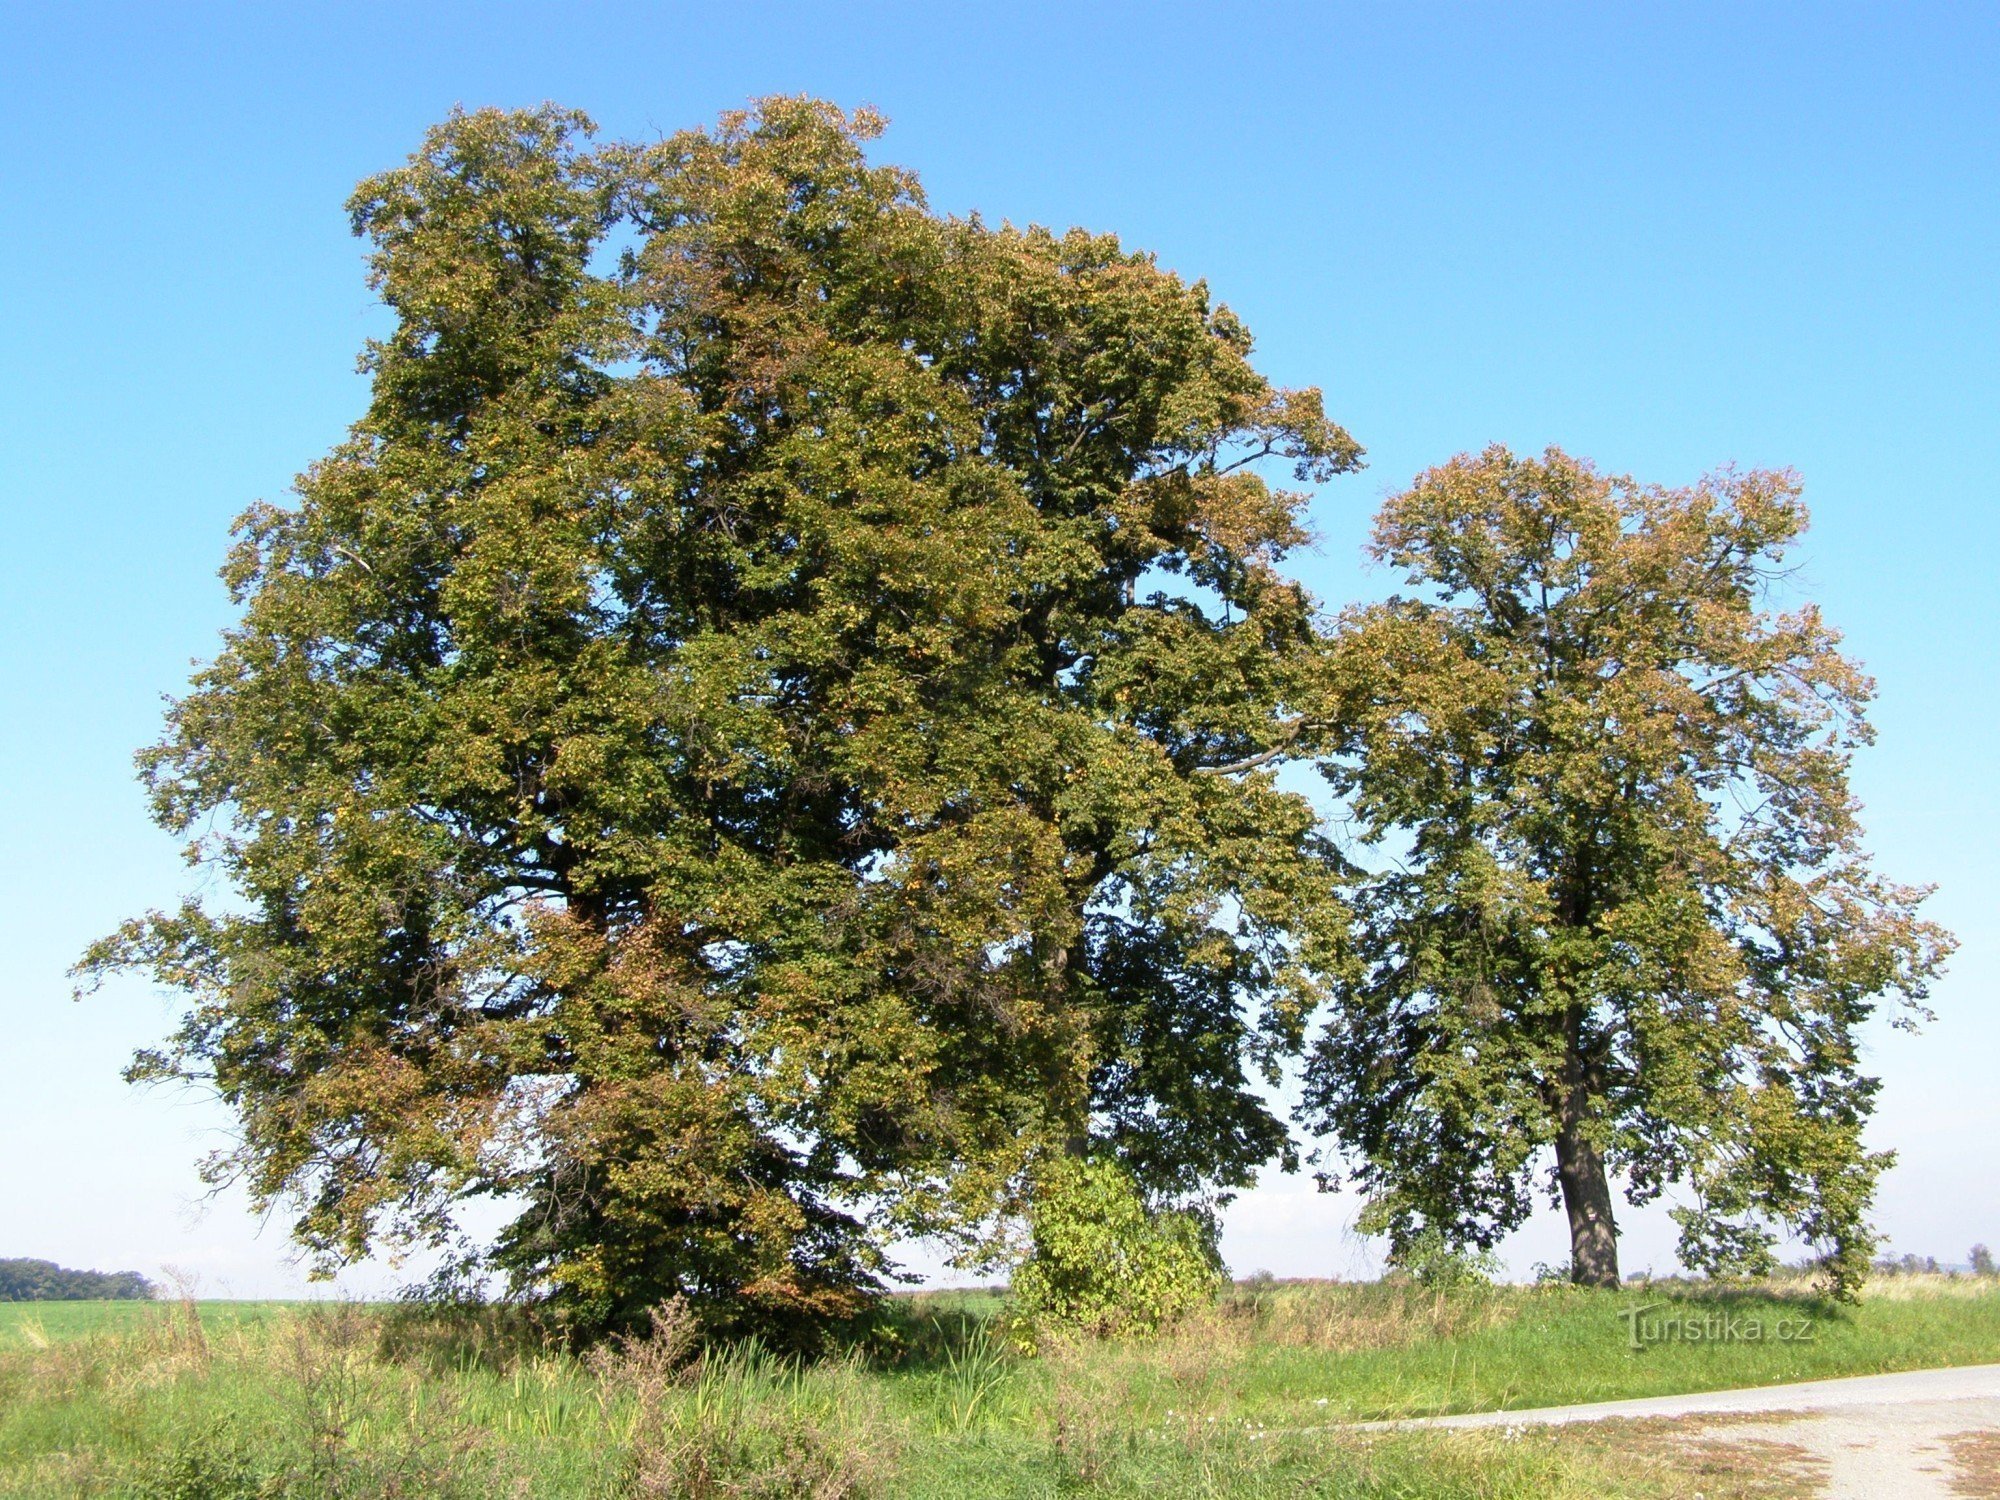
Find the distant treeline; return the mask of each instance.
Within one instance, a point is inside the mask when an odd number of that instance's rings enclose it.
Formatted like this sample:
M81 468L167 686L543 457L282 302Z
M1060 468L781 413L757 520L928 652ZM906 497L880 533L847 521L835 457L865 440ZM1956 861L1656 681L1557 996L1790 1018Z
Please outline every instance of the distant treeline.
M106 1273L65 1268L45 1259L0 1259L0 1302L72 1300L148 1300L156 1294L153 1284L136 1272Z

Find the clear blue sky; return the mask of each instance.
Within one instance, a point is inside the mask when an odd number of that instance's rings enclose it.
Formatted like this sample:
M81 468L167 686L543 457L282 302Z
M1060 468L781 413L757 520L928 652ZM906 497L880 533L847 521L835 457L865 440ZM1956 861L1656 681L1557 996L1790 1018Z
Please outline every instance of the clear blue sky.
M1678 484L1724 462L1798 467L1817 517L1801 581L1881 681L1880 743L1856 771L1884 868L1941 886L1932 910L1965 939L1924 1037L1881 1037L1879 1142L1902 1150L1879 1212L1896 1248L1960 1260L1975 1237L2000 1243L2000 1017L1995 1010L1997 609L1992 580L2000 513L2000 7L1971 5L1193 6L379 5L13 5L0 20L0 488L7 566L0 606L1 951L0 1250L110 1269L188 1265L214 1290L272 1293L296 1284L283 1237L227 1197L200 1215L192 1159L225 1122L202 1101L122 1086L122 1060L166 1029L169 1006L136 984L73 1006L62 972L86 942L137 909L173 901L192 877L145 820L129 759L228 614L215 574L230 518L330 447L363 403L353 355L379 326L340 207L355 180L398 160L451 105L578 105L614 136L669 132L771 91L878 105L893 121L878 154L917 168L940 209L1113 231L1211 285L1250 322L1274 378L1325 386L1330 409L1370 448L1370 468L1318 497L1323 546L1299 566L1325 600L1379 589L1356 555L1374 504L1425 464L1496 439L1527 450L1552 442L1647 479ZM1361 1265L1349 1204L1274 1184L1233 1211L1224 1250L1238 1268L1321 1275ZM1649 1218L1632 1225L1627 1265L1666 1268L1668 1236ZM1563 1253L1547 1222L1511 1247L1517 1267Z

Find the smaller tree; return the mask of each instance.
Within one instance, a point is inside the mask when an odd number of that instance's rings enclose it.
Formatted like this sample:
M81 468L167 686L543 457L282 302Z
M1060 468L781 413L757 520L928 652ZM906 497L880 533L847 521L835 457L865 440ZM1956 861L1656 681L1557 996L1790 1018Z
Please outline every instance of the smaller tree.
M2000 1269L1996 1269L1995 1259L1989 1247L1982 1243L1973 1245L1969 1254L1970 1267L1975 1276L1990 1277L2000 1274Z
M1910 1023L1953 940L1915 913L1926 891L1887 883L1871 871L1846 777L1851 751L1871 738L1862 713L1873 689L1814 609L1766 613L1763 594L1808 520L1789 473L1725 473L1686 490L1642 486L1555 451L1527 460L1496 447L1427 472L1381 511L1371 549L1429 597L1398 597L1344 616L1326 718L1340 726L1324 770L1378 861L1355 879L1356 966L1340 980L1332 1018L1309 1061L1306 1117L1348 1150L1372 1202L1366 1220L1401 1252L1428 1231L1487 1248L1526 1217L1541 1168L1569 1219L1575 1280L1610 1286L1619 1281L1612 1183L1638 1204L1680 1186L1681 1260L1713 1273L1768 1270L1780 1227L1819 1243L1836 1290L1852 1292L1873 1248L1865 1213L1887 1156L1862 1146L1878 1082L1860 1071L1856 1032L1886 997Z

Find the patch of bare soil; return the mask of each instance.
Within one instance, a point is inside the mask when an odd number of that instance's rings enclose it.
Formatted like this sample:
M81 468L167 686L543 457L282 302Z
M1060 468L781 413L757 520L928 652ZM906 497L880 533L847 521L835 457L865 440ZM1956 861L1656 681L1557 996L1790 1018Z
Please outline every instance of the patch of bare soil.
M1964 1432L1947 1436L1943 1441L1950 1454L1955 1473L1949 1477L1953 1493L1979 1500L2000 1500L2000 1432L1989 1429Z

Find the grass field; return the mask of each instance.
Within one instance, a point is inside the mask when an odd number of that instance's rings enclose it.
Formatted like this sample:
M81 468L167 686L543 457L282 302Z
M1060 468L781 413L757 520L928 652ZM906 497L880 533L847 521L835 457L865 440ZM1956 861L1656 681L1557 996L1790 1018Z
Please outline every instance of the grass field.
M0 1303L0 1352L18 1349L35 1337L66 1340L81 1336L136 1332L155 1326L162 1316L162 1303L133 1300ZM304 1304L278 1301L213 1301L198 1304L199 1315L207 1328L252 1326L294 1316Z
M900 1299L880 1332L840 1357L800 1368L741 1348L685 1363L669 1338L579 1357L543 1341L503 1311L441 1317L357 1305L57 1303L0 1305L0 1495L245 1500L254 1496L1045 1496L1071 1493L1395 1497L1780 1496L1804 1493L1784 1463L1649 1431L1366 1435L1337 1429L1346 1419L1551 1404L1990 1360L2000 1356L2000 1283L1923 1277L1879 1281L1858 1308L1832 1309L1791 1288L1487 1288L1441 1297L1407 1284L1245 1286L1167 1337L1018 1351L1003 1333L997 1298L943 1294Z

